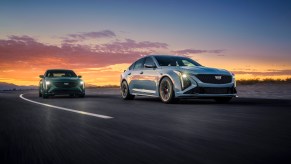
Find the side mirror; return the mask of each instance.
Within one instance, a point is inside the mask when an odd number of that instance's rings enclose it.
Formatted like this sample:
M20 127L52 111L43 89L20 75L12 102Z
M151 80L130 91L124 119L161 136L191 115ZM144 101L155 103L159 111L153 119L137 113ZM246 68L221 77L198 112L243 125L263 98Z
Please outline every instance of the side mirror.
M78 78L82 78L82 76L80 75L78 75Z
M144 64L144 67L147 68L156 68L156 65Z
M44 78L44 75L39 75L40 78Z

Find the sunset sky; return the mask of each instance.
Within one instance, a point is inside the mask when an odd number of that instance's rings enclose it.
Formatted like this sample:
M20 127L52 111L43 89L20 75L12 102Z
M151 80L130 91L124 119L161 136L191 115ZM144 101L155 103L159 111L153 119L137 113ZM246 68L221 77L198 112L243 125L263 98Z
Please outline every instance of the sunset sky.
M291 77L291 1L277 0L270 1L266 0L212 0L203 0L199 1L193 0L167 0L163 1L153 0L82 0L78 1L70 0L65 1L55 0L28 0L24 1L8 0L0 0L0 82L12 83L18 85L37 85L39 80L38 75L43 74L48 68L62 68L73 69L77 74L82 75L87 84L100 85L118 85L121 72L131 63L142 56L150 54L171 54L188 56L205 66L223 68L227 69L235 73L238 79L261 78L283 78Z

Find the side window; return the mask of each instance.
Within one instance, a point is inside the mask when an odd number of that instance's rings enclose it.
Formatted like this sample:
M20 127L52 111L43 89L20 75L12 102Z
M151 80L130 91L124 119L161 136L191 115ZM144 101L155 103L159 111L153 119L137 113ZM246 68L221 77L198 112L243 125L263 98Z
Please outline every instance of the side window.
M151 57L147 57L145 61L144 65L148 65L155 66L155 64L152 58Z
M45 74L45 77L49 77L50 72L47 71Z
M183 66L195 66L195 65L186 60L182 60Z
M135 64L134 62L133 64L127 69L132 70Z
M134 68L135 70L138 69L142 69L143 68L144 58L141 59L135 62Z

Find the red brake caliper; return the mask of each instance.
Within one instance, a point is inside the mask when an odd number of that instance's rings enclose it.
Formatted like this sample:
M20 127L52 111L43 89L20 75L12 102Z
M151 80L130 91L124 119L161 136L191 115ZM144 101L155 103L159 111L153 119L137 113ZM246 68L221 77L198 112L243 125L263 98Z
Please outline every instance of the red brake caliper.
M167 86L165 86L164 89L164 93L167 94L168 92Z

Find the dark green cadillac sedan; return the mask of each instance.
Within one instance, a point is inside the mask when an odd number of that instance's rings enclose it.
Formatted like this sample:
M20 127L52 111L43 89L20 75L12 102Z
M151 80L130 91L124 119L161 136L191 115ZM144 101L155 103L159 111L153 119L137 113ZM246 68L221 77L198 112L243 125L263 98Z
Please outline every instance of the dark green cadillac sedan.
M81 78L81 76L77 76L74 71L70 70L60 69L51 69L46 71L44 75L39 76L41 79L39 83L39 97L48 98L49 96L60 95L66 95L84 97L85 95L85 86L84 82Z

